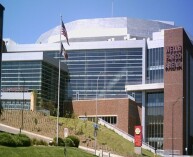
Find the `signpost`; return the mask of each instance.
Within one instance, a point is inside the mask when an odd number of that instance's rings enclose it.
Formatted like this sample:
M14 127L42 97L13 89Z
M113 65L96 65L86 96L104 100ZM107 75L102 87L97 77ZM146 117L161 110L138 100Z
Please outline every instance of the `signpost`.
M67 138L69 133L68 128L64 128L64 138ZM64 154L65 157L67 156L66 142L66 139L65 141Z
M68 137L68 128L64 128L64 138Z
M135 126L134 135L134 139L135 143L134 141L135 148L134 149L136 150L134 150L136 154L141 154L142 139L143 138L142 135L142 126Z

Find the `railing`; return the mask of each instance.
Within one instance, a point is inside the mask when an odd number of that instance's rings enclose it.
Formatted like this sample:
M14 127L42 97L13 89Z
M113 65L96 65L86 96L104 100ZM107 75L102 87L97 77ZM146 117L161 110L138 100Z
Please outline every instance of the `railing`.
M105 121L100 118L99 117L98 123L102 125L107 127L107 128L112 130L124 138L133 143L134 143L134 137L131 135L130 135L122 130L113 125L108 123L108 122ZM153 153L155 153L155 148L151 146L144 142L142 142L142 148L150 151Z
M122 130L107 122L100 118L99 117L99 122L98 120L99 124L100 124L107 127L107 128L112 130L116 132L118 134L131 142L134 142L134 137L128 134Z

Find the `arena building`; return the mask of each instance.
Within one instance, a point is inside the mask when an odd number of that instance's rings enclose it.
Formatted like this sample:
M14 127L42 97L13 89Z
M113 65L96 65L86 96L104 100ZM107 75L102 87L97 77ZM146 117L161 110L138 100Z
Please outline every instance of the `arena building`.
M39 47L39 51L53 58L58 59L68 67L70 81L65 81L64 92L64 96L66 92L64 107L65 112L73 112L80 118L87 118L94 121L96 117L101 118L128 133L133 134L135 125L143 125L143 140L157 149L162 149L166 151L177 152L180 154L192 154L193 138L193 110L192 103L193 87L191 80L193 76L192 61L193 50L192 39L183 28L174 26L174 22L168 21L149 20L135 19L123 17L115 17L112 18L84 19L66 23L70 45L66 44L65 38L61 38L68 56L67 60L57 55L60 50L60 25L42 34L37 40L36 44L26 45L15 44L8 41L6 42L8 54L21 53L39 55L32 50L34 46ZM6 63L4 59L2 65ZM1 66L3 71L5 66ZM2 81L2 86L6 83ZM2 74L2 80L4 75Z

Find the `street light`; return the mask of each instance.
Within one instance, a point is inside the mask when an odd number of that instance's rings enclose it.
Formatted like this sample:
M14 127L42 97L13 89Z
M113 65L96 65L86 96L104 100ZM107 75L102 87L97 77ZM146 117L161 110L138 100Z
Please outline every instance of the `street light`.
M96 95L96 112L95 123L94 128L95 142L95 156L96 154L96 149L97 143L96 145L97 141L97 135L98 123L97 116L98 112L97 114L98 110L98 81L102 73L103 75L103 72L102 72L100 72L98 76L97 81Z
M23 128L23 117L24 103L24 92L25 80L21 72L20 75L22 77L23 81L23 90L22 88L23 94L23 101L21 109L22 112L21 117L22 115L21 122L20 133L21 135L21 131Z
M175 104L181 99L184 99L184 97L179 97L172 105L172 157L173 157L174 150L174 146L173 139L174 138L173 135L174 130L173 127L173 121L174 117L173 119L174 113L173 109Z

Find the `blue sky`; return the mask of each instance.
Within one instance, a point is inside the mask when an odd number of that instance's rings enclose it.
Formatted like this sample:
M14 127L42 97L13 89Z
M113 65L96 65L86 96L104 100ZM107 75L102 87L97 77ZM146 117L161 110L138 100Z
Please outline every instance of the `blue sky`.
M75 20L89 18L97 18L112 17L112 1L114 1L113 13L114 17L127 17L145 19L159 20L174 21L177 26L183 26L193 37L193 0L0 0L0 3L5 7L4 16L4 23L3 38L10 38L20 44L33 43L37 40L40 35L45 32L60 24L60 15L62 15L64 23L70 22Z

